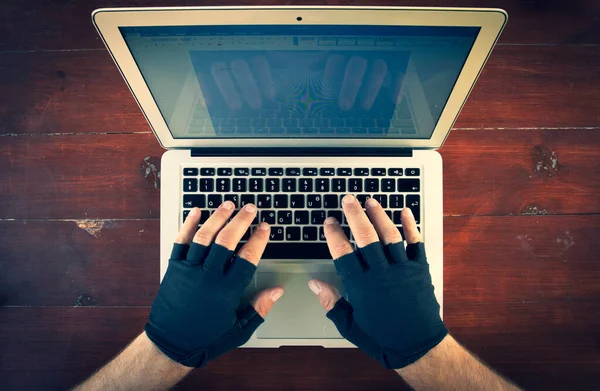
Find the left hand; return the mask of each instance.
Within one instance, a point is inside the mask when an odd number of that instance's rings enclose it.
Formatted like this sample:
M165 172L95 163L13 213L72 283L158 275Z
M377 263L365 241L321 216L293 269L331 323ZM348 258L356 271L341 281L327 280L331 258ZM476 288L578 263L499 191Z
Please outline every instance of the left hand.
M145 331L151 341L164 353L173 360L190 367L202 367L209 361L247 342L274 304L283 295L283 289L279 287L271 288L260 292L250 305L238 311L240 299L253 276L268 241L270 229L267 223L261 223L244 246L234 255L234 250L256 215L256 206L248 204L227 224L234 210L234 204L230 201L225 201L196 233L201 213L197 207L191 210L176 239L167 271L153 305Z

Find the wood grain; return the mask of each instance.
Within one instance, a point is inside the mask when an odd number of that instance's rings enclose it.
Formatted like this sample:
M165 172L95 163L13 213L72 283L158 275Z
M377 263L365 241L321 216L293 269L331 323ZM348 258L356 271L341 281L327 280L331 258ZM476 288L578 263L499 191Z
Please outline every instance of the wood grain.
M107 52L100 50L33 53L0 53L0 87L4 92L0 97L0 134L149 132L150 128ZM456 128L499 128L600 127L600 117L596 109L600 104L600 50L593 46L571 46L565 47L543 46L498 46L493 53L456 123Z
M28 221L19 222L0 221L0 253L5 254L0 264L0 305L15 306L149 306L156 295L159 279L159 220L129 221L125 220L77 221ZM459 305L530 303L570 302L600 298L600 271L596 266L596 258L590 255L600 253L600 244L597 240L600 215L587 217L577 216L476 217L472 218L446 217L444 227L444 302Z
M496 369L528 389L563 390L567 384L570 390L593 389L600 379L597 369L600 359L594 340L599 337L600 324L597 315L600 308L597 302L584 301L573 303L512 304L508 305L483 304L476 306L451 306L445 320L457 338ZM1 308L0 343L3 348L0 382L8 389L64 389L82 380L113 356L141 331L148 313L148 308ZM178 389L235 390L243 389L260 390L390 390L405 389L402 382L393 372L384 370L379 364L356 349L334 349L285 347L277 349L241 349L231 352L192 374Z
M5 3L0 11L0 22L3 32L3 39L0 43L0 50L50 50L73 49L94 49L104 47L91 23L91 13L95 8L114 7L172 6L233 5L267 5L282 4L275 1L221 0L216 2L183 0L176 1L154 0L89 0L85 1L71 0L52 2L37 0L27 2L27 12L21 12L23 4L16 0L10 0ZM508 44L600 44L600 27L595 16L600 10L598 3L592 0L572 0L567 7L562 1L520 0L454 0L450 1L432 0L408 0L400 2L392 0L370 2L366 0L358 1L337 0L326 3L330 5L362 5L472 7L504 8L509 13L509 21L500 42ZM285 5L320 4L313 1L288 1Z
M159 185L160 157L164 151L159 146L153 134L120 134L116 135L85 135L18 137L0 137L0 166L7 167L0 193L0 218L30 219L51 218L92 219L159 218ZM596 196L600 191L600 130L528 130L457 130L452 133L441 151L444 161L444 211L446 215L510 215L599 213L600 199Z

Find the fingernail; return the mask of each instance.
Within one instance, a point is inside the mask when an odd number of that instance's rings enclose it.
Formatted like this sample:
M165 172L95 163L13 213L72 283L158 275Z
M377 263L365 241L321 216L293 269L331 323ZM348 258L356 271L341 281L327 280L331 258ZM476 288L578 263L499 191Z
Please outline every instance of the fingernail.
M350 204L355 202L355 197L353 195L349 194L345 196L342 201L343 201L344 204Z
M265 222L261 222L258 227L259 229L264 230L265 230L265 231L269 229L269 224Z
M405 214L406 212L409 216L413 216L412 210L409 208L403 208L406 210Z
M310 280L308 283L310 289L313 293L317 295L321 292L321 288L318 282L314 281L315 280Z
M192 217L196 216L199 212L199 209L198 208L194 208L189 212L188 217Z
M366 206L370 207L374 207L378 205L378 201L373 198L368 198L366 202Z
M336 218L332 217L328 217L324 222L326 224L337 224L339 223Z
M244 206L244 208L247 212L252 213L254 213L256 211L256 207L252 204L248 204Z
M278 300L283 294L284 293L282 289L280 289L273 291L270 295L270 297L274 302Z
M234 206L232 202L230 201L224 201L226 202L222 203L220 207L226 210L229 210L233 209Z

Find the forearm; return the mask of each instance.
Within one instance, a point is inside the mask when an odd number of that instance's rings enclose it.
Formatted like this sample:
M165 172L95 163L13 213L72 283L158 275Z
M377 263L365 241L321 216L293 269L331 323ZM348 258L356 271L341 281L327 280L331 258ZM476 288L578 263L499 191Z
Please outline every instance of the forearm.
M449 334L444 340L419 360L409 366L396 370L399 375L416 390L459 390L463 391L476 390L520 390L519 388L490 369L472 355L454 339Z
M89 390L130 390L134 389L155 390L162 390L169 389L189 373L193 369L175 362L163 354L148 338L143 332L124 350L115 358L80 385L74 389L78 391Z

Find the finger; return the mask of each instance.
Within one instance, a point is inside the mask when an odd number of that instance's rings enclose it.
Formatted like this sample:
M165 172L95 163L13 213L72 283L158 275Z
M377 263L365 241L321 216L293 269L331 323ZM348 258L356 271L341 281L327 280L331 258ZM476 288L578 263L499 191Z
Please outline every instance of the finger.
M371 109L380 90L384 80L387 73L387 66L386 62L380 59L378 59L373 62L371 69L369 73L367 82L366 87L366 91L363 99L361 103L362 108L367 111Z
M358 56L352 56L346 67L338 102L339 106L342 110L347 111L353 107L365 73L367 65L367 61L363 58Z
M272 77L271 70L266 58L263 56L256 56L251 59L251 64L254 71L258 80L259 86L265 97L270 100L275 100L275 84Z
M216 62L211 67L211 73L220 92L230 109L237 110L241 108L242 104L241 97L236 89L227 64L223 62Z
M200 219L202 211L198 208L193 208L189 213L184 223L181 227L175 239L175 243L182 244L190 244L190 243L196 232ZM208 211L204 212L208 214Z
M405 234L407 243L409 244L421 242L423 241L421 234L418 229L415 221L414 216L410 208L405 208L402 210L401 217L404 234Z
M374 198L369 198L366 203L367 213L379 237L384 245L401 242L403 240L399 231L390 219L381 206Z
M324 94L328 96L327 91L334 89L336 85L339 85L338 77L340 69L343 65L345 58L344 56L337 54L333 54L328 58L326 62L322 81Z
M193 242L206 246L210 245L219 232L227 222L234 210L234 204L230 201L226 201L221 204L196 233L193 239Z
M269 223L261 222L248 240L241 248L236 255L257 266L263 254L269 239L270 229Z
M392 95L392 99L393 103L399 105L402 101L402 99L403 93L402 93L405 76L406 75L402 72L398 72L396 76L394 81L394 85Z
M353 195L349 194L342 199L343 209L354 238L358 246L362 248L372 243L379 241L379 238L375 229L358 201Z
M338 290L330 284L320 280L313 279L308 282L309 287L314 294L318 296L320 303L324 309L328 312L333 308L335 304L341 297Z
M283 288L279 287L272 288L266 289L258 293L254 298L251 303L252 306L259 315L264 319L269 312L272 308L275 302L282 296L284 292Z
M338 221L332 217L328 217L325 221L324 228L324 232L330 253L333 259L338 259L345 255L352 253L354 249L348 238L341 228Z
M231 72L244 99L250 108L255 109L259 109L262 105L262 97L256 83L253 75L247 62L242 59L236 60L230 62Z
M227 248L232 251L234 250L239 242L250 226L252 221L256 217L257 209L254 204L246 204L237 214L218 234L216 238L215 243Z

